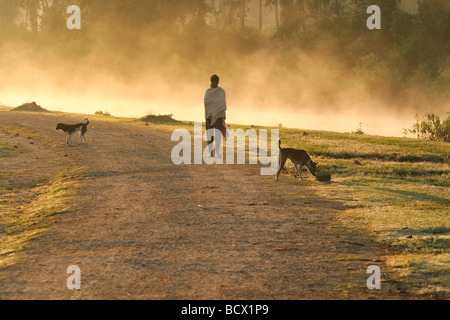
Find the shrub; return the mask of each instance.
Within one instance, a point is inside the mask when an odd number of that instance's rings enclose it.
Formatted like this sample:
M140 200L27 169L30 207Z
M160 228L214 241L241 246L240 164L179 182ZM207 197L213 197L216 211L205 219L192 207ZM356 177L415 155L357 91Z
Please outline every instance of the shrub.
M353 134L357 134L364 135L365 133L362 128L362 124L360 121L359 126L356 131L350 132Z
M450 142L450 112L447 112L446 115L447 116L446 120L442 122L439 116L432 113L428 113L423 116L416 115L416 121L413 125L411 129L404 129L404 133L407 134L409 133L417 135L417 139L423 139L435 141L441 141Z
M111 116L111 114L107 111L104 112L100 110L101 111L97 111L96 110L95 115L107 116Z

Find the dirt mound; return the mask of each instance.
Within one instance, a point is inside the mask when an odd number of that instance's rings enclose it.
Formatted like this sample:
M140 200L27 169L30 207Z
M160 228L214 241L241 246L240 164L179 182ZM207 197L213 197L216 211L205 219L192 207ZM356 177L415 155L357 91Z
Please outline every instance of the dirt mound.
M174 116L170 114L168 115L151 115L151 114L141 118L140 120L145 122L148 123L170 124L174 124L183 123L180 121L176 120L171 117Z
M11 110L12 111L18 111L35 112L44 112L48 113L51 112L47 110L36 104L36 102L33 102L29 103L25 103Z

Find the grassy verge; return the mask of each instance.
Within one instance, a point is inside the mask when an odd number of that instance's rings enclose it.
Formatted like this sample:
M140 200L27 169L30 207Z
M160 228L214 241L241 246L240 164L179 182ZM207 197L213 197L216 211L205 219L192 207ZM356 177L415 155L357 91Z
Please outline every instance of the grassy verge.
M73 162L58 160L58 144L46 140L34 132L18 128L0 126L0 171L0 270L17 262L29 243L47 230L57 220L60 215L72 210L76 194L85 176L84 169ZM55 154L54 160L50 163L41 163L30 156L31 152L28 148L28 141L41 144L40 147L50 149L49 153ZM22 137L22 143L17 141Z
M301 148L308 150L314 159L319 161L321 171L331 172L333 177L330 183L315 182L315 188L320 195L338 201L346 208L339 217L345 224L358 228L367 228L386 249L386 262L398 275L399 286L414 293L439 298L448 298L450 294L450 220L448 212L450 206L448 157L450 153L450 143L419 141L412 139L383 137L325 132L310 132L305 136L299 130L281 129L280 136L285 147ZM293 175L293 168L287 170Z
M2 220L0 227L0 268L10 265L16 262L30 241L34 239L44 232L57 220L58 216L67 212L73 210L73 199L79 186L80 171L75 169L68 172L62 173L52 178L46 183L30 189L27 193L28 201L19 205L14 205L20 196L18 190L12 191L1 196L0 199L0 208Z
M3 158L10 157L14 155L19 151L18 148L10 147L12 146L2 145L0 143L0 159Z

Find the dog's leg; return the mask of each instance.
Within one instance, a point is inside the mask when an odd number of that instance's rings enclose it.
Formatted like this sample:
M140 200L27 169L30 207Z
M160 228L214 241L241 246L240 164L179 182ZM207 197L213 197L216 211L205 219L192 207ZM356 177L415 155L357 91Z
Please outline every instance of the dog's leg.
M299 171L297 166L298 165L294 163L295 173L295 177L296 179L299 175Z
M280 158L279 167L276 177L276 181L279 181L279 176L281 171L285 164L287 160L287 157L283 156L285 155L280 154Z
M84 144L86 141L84 133L81 129L80 131L80 144Z
M300 176L302 182L303 180L302 174L303 170L303 166L304 165L300 164L300 170L299 168L300 172Z

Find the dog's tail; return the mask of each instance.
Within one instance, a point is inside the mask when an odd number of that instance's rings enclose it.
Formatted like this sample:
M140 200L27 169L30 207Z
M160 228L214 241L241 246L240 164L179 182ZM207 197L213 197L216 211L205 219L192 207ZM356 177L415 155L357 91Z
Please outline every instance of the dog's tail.
M87 126L90 122L88 118L86 117L83 119L86 120L86 124Z
M281 140L279 140L279 148L281 151Z

